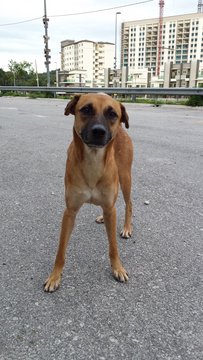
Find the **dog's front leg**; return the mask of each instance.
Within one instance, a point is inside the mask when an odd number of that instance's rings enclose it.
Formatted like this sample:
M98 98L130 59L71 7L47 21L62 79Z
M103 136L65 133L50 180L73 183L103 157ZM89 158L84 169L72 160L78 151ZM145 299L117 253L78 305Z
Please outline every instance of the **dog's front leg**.
M118 250L116 236L116 211L115 207L110 207L112 208L103 208L104 223L105 223L108 238L109 244L109 255L112 269L114 277L119 281L124 282L128 280L128 275L126 271L122 265L121 260L120 261Z
M45 282L44 286L44 290L47 292L53 292L59 287L61 279L61 276L65 261L65 256L67 245L73 229L76 215L77 211L70 209L65 209L63 216L62 223L61 227L60 240L57 253L53 270L48 278Z

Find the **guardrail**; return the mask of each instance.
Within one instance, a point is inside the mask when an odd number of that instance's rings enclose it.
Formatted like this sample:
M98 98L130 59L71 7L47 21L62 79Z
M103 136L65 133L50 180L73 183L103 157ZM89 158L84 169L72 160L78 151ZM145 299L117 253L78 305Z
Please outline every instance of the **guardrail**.
M66 93L70 94L77 93L87 93L102 92L110 94L134 95L143 95L166 96L164 95L178 96L203 95L203 88L118 88L120 87L112 88L100 88L78 87L44 87L38 86L40 87L34 86L0 86L0 91L6 91L29 92L39 92Z

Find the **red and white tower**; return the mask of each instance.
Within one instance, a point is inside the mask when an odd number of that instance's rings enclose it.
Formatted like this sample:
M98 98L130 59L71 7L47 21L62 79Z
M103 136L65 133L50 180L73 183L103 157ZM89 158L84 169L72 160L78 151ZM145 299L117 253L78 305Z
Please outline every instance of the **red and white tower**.
M198 0L198 10L197 8L198 12L199 13L203 13L203 1L202 0Z
M164 0L159 0L159 21L158 38L158 42L157 46L158 50L157 63L156 75L159 76L160 72L161 57L162 49L162 42L163 24L163 20L164 4Z

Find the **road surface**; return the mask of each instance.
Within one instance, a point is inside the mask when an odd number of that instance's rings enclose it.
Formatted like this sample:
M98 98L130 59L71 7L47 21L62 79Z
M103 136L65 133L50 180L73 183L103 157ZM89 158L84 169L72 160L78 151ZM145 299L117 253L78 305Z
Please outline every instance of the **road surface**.
M53 265L58 239L60 222L64 207L63 182L67 145L72 135L73 116L65 117L63 113L66 104L66 100L10 98L1 97L0 102L0 198L1 208L0 217L1 315L0 360L86 360L90 359L103 360L113 359L118 360L203 360L203 292L202 288L203 258L202 162L203 158L202 126L203 120L202 109L167 106L157 107L135 104L126 104L130 119L129 133L134 141L135 155L133 170L133 215L134 231L131 240L119 239L119 232L123 224L124 209L123 200L120 194L117 204L119 248L122 260L130 276L128 284L117 283L112 277L109 264L106 234L103 225L96 225L95 220L101 209L86 204L79 213L69 247L69 259L66 264L60 289L52 294L44 293L42 286Z

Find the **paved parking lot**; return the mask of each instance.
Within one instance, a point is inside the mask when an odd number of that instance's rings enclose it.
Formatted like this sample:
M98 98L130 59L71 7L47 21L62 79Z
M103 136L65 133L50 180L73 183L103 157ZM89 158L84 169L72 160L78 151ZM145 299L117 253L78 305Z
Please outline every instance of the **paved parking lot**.
M64 206L63 191L63 179L67 146L72 134L73 118L62 116L66 100L10 98L2 97L0 101L0 219L1 315L0 360L70 360L88 359L179 360L203 360L203 291L202 286L203 264L203 223L202 194L203 174L202 109L166 106L157 107L135 104L126 104L130 119L129 132L134 142L135 154L133 173L134 234L130 240L119 239L124 213L123 199L120 195L117 204L118 222L118 240L121 257L130 277L128 284L120 284L113 279L109 266L107 241L103 225L97 225L94 221L100 210L92 205L85 205L79 214L69 247L69 260L65 268L60 289L52 294L43 293L42 285L52 267L58 241L60 221Z

